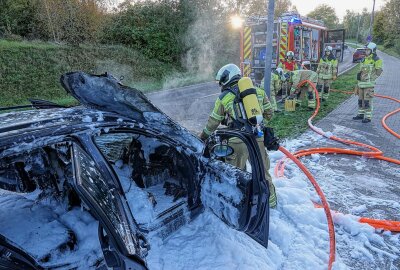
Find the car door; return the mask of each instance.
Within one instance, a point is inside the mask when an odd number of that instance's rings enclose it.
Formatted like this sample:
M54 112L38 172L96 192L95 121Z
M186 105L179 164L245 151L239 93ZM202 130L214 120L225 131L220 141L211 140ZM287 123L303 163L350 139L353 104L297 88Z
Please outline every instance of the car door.
M230 226L240 231L243 231L265 247L268 247L269 221L269 189L265 179L262 160L258 145L253 135L237 131L225 130L217 130L207 144L204 155L209 158L201 175L202 179L202 192L201 197L203 205L209 208L219 217ZM213 157L213 145L225 143L238 149L237 144L248 153L247 163L247 170L228 164L229 160L229 156L224 158ZM232 153L238 158L237 153Z
M138 270L147 269L143 259L147 250L146 240L138 233L136 225L133 220L127 209L126 201L120 191L120 188L113 179L112 170L107 166L107 162L101 159L101 154L95 151L97 149L89 144L74 142L71 148L71 154L73 162L74 182L77 192L82 200L90 209L92 213L99 221L99 237L105 260L108 266L114 269L127 269ZM80 137L81 142L89 142L88 135Z
M8 239L0 234L0 270L44 270L30 255Z

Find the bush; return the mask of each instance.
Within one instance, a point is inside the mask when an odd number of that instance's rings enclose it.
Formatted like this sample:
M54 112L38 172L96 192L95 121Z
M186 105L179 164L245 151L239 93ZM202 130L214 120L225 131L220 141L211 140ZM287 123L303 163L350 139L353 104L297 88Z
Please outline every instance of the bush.
M110 17L109 22L105 28L101 39L103 43L114 43L127 45L142 52L147 56L168 63L179 63L182 56L186 49L182 36L184 36L191 19L190 15L191 13L183 1L160 1L158 2L139 2L129 6L124 10Z
M396 39L394 43L394 49L397 54L400 55L400 39Z

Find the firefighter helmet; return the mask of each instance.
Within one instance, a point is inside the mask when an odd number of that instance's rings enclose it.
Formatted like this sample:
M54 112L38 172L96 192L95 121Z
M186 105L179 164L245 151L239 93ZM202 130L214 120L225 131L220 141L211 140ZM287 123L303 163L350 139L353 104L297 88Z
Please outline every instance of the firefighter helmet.
M324 51L327 52L327 51L332 52L333 50L334 49L330 46L326 46L328 47L325 47Z
M281 81L285 81L286 79L284 72L282 68L278 67L279 68L276 68L275 72L279 77Z
M294 58L294 52L293 51L289 51L286 53L286 57L290 57Z
M284 75L283 74L283 69L279 67L277 68L276 69L276 73L280 76Z
M364 47L367 49L369 49L373 52L371 53L376 53L376 51L377 45L375 43L371 42L370 42Z
M237 65L233 64L228 64L224 66L217 72L216 79L220 86L223 86L228 85L234 82L237 82L241 77L241 71Z

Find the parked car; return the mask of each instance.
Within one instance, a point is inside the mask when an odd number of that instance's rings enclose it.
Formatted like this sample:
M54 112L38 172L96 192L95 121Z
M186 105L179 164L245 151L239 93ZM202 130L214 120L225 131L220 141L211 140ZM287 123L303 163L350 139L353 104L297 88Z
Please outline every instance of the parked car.
M63 74L61 80L62 86L80 102L82 106L63 108L44 102L40 109L8 112L0 116L0 269L147 269L146 254L151 247L148 240L150 234L165 238L198 215L207 207L228 225L247 234L266 248L268 242L269 222L268 187L264 177L263 166L257 144L252 135L237 131L220 129L206 144L173 121L152 104L140 91L123 85L111 75L91 75L81 72ZM249 151L250 172L243 171L223 161L233 153L228 141L233 138L243 141Z
M366 49L364 48L357 48L353 54L353 63L360 62L366 55Z

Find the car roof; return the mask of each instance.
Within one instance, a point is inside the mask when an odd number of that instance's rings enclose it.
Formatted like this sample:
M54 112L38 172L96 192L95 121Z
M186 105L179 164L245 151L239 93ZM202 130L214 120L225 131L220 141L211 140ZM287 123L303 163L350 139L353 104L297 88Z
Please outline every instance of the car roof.
M88 130L104 126L114 126L120 123L133 124L137 121L109 112L105 112L93 109L89 109L81 106L78 107L64 108L44 109L24 111L18 111L0 114L0 150L10 144L14 145L17 143L44 137L51 137L64 136L84 130Z
M107 117L120 118L121 116L111 113L93 109L89 109L81 106L66 108L40 109L36 109L25 111L17 111L0 114L0 138L4 134L13 130L21 132L27 129L42 128L53 126L62 125L80 122L90 123L91 122L96 122L96 120L104 120L105 114Z
M64 137L81 132L103 129L110 127L135 127L144 128L149 132L156 134L163 135L181 145L189 148L196 152L201 152L203 147L200 141L189 132L169 119L163 118L162 114L155 114L153 119L149 118L144 121L139 119L129 118L116 113L87 108L82 106L68 108L58 108L23 111L19 111L0 114L0 157L8 155L7 153L2 153L2 150L14 148L20 144L28 144L40 138L52 138L48 141L56 142L61 140L60 137Z

